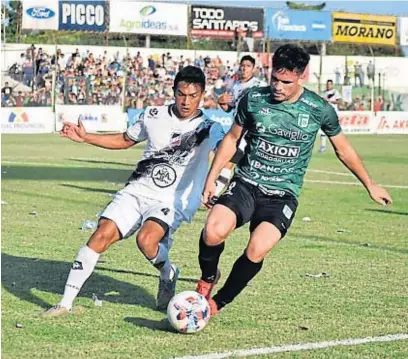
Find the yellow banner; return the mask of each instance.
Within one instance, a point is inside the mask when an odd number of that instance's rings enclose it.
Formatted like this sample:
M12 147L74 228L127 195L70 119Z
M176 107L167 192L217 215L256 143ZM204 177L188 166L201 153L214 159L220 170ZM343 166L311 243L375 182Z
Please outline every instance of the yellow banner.
M397 17L390 16L359 14L338 12L332 12L333 21L332 26L333 41L336 42L360 43L386 45L396 45L396 30Z

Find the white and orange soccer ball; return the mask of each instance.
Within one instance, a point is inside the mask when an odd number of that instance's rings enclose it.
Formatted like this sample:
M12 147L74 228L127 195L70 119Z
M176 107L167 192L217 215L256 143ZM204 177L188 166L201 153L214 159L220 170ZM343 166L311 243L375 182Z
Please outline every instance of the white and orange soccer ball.
M184 291L174 296L168 304L167 312L167 316L170 323L175 330L181 333L194 333L202 330L207 324L210 318L210 310L208 302L204 296L194 291Z

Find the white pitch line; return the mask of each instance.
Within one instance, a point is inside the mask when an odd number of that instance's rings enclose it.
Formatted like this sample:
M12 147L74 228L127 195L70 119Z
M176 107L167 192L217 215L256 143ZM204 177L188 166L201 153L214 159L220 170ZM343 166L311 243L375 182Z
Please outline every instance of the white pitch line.
M357 182L350 182L334 181L316 180L306 180L303 182L316 183L335 184L343 185L347 185L362 186L361 183ZM389 188L406 189L408 189L408 186L398 185L381 185L383 184L379 185L385 187Z
M376 342L388 342L408 339L408 334L393 334L395 335L390 335L375 337L360 338L352 339L352 338L343 340L308 343L292 345L288 345L242 350L238 350L230 352L220 353L212 353L203 355L176 357L173 359L220 359L234 357L246 357L256 355L263 355L275 353L288 352L319 349L331 347L346 346L350 346Z
M354 175L350 173L336 172L320 170L319 170L310 169L306 171L309 172L313 172L318 173L329 174L341 176L354 177Z

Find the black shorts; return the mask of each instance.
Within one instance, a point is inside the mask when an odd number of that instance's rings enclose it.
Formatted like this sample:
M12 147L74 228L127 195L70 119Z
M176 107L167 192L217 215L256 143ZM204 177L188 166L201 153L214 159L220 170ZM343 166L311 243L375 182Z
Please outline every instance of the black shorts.
M253 232L260 223L265 221L272 224L280 230L283 239L290 226L295 215L298 204L297 199L291 194L287 193L282 196L276 195L266 195L257 187L239 178L235 177L231 180L229 187L217 201L216 204L220 204L226 206L234 212L237 218L236 229L250 221L250 232Z

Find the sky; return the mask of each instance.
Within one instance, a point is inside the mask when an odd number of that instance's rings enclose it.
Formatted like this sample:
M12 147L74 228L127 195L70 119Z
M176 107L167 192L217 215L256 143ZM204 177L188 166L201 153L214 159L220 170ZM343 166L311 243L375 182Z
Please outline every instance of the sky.
M326 2L325 10L331 11L340 10L361 13L381 14L385 15L408 16L408 1L333 1L328 0L324 1L293 1L296 2L306 4L319 4L323 2ZM198 3L202 4L206 3L210 4L232 6L251 6L264 7L281 8L286 7L286 1L263 1L235 0L233 1L225 0L166 0L169 1L183 3Z

